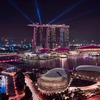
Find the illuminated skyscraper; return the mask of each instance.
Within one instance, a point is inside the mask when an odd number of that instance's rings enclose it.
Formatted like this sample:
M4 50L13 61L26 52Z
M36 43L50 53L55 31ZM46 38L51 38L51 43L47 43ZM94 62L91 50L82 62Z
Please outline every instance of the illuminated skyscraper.
M69 28L68 24L67 26L63 24L61 25L53 25L45 24L41 25L37 24L29 24L28 26L34 27L33 28L33 37L32 46L33 50L37 47L35 46L41 45L46 48L55 48L55 46L57 46L68 47L69 45Z

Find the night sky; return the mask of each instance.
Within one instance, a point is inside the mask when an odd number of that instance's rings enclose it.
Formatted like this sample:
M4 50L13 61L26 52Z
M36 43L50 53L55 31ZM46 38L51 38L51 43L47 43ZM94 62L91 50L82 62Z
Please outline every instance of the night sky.
M38 15L37 13L36 6L36 2L34 1L37 1L38 6L40 14L40 16L42 24L47 24L55 18L57 18L57 16L59 16L58 19L57 19L50 24L59 24L57 23L69 25L70 27L69 32L70 30L70 41L75 40L79 43L83 41L86 42L91 42L93 39L95 43L100 43L100 4L100 0L0 0L0 40L2 40L5 38L11 39L14 40L25 40L23 39L30 40L31 42L32 36L32 28L31 28L26 25L34 23L39 23Z

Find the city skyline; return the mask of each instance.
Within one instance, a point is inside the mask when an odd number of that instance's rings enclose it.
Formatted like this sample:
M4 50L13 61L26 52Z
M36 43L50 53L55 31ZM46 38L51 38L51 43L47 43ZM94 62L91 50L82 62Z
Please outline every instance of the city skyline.
M18 39L24 39L31 40L32 38L33 31L32 28L31 28L26 25L34 23L46 24L50 23L51 24L65 24L70 26L69 32L70 34L70 40L76 40L76 38L79 42L84 40L88 42L94 40L94 42L99 43L100 30L99 29L100 21L99 16L100 18L100 4L98 0L67 0L69 1L64 0L60 0L59 2L56 0L51 0L47 1L43 0L29 0L28 2L23 0L22 1L18 0L2 0L0 4L0 10L1 14L0 21L0 39L4 38L3 37L12 39L13 40L17 38Z

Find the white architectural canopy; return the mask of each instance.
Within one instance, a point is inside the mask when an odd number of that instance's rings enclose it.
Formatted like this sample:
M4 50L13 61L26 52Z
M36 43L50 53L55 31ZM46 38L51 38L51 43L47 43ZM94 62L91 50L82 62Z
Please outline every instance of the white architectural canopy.
M48 71L48 72L43 75L41 75L43 76L39 78L37 82L38 84L38 88L42 93L49 94L58 93L63 92L67 89L68 83L68 77L65 71L65 69L61 68L55 68Z
M65 71L65 69L61 68L56 68L52 69L43 75L44 77L53 78L54 78L67 77L67 75Z
M100 72L100 66L92 65L81 65L77 67L76 68L77 72L78 70L89 71Z

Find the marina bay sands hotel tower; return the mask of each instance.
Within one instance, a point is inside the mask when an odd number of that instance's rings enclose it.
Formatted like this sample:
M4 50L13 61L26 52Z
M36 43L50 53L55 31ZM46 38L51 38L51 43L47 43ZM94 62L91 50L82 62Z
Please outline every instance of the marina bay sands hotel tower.
M41 25L37 24L29 24L28 26L32 27L33 29L33 33L32 46L33 50L36 49L36 46L41 46L45 48L51 48L52 49L58 46L67 47L69 46L69 26L68 25L66 26L65 24L59 25L55 25L45 24Z

